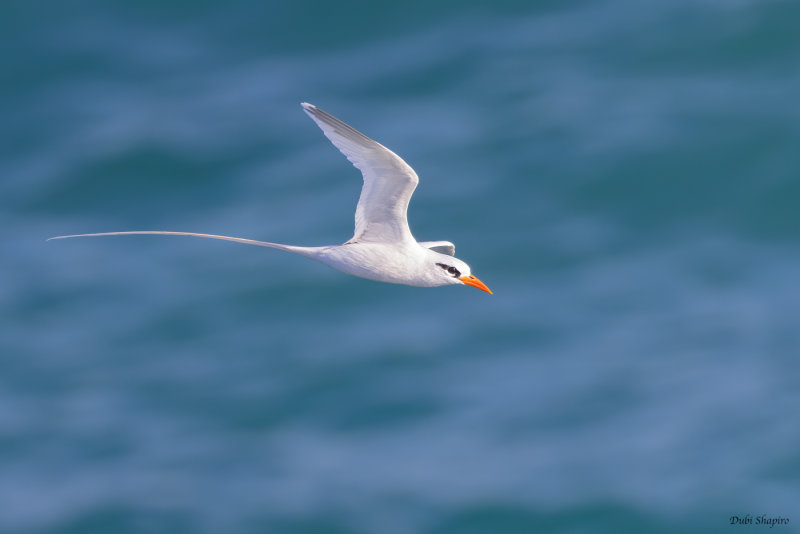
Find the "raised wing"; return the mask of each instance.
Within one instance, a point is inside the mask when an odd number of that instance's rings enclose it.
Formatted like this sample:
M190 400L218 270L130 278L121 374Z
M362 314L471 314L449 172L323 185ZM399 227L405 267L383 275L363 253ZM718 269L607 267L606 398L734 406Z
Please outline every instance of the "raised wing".
M303 109L317 124L326 136L363 175L364 182L355 215L355 232L351 241L366 242L400 242L414 240L407 223L407 209L410 198L418 183L418 178L414 170L392 151L361 133L330 114L308 103L301 103Z
M446 241L433 241L429 242L419 242L419 245L439 253L447 255L454 256L455 252L455 246L452 242Z

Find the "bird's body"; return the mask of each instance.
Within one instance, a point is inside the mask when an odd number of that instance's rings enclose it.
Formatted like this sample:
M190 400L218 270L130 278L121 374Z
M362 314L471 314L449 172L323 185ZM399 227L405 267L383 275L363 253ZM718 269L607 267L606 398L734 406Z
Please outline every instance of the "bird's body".
M311 247L297 246L225 236L187 232L161 231L129 231L59 236L53 239L75 237L121 235L178 235L210 238L280 249L313 259L348 274L382 282L428 287L456 284L470 285L491 293L483 283L471 274L469 265L454 257L454 245L447 241L417 242L411 234L406 218L407 206L418 181L416 173L396 154L338 119L311 104L303 103L303 108L331 141L364 175L364 183L355 216L355 231L353 237L342 245Z
M446 261L452 263L453 257L443 255L426 248L415 242L411 243L407 242L391 244L387 243L365 243L355 242L337 246L322 247L312 258L346 273L356 276L382 282L428 287L443 285L438 277L431 276L431 271L427 266Z

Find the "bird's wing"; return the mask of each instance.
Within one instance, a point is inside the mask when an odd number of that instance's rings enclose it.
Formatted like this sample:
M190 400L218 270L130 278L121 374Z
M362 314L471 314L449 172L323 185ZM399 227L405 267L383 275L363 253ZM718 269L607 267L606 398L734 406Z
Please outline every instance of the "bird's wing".
M446 241L432 241L430 242L419 242L419 245L439 253L454 256L455 252L455 246L452 242Z
M364 182L355 215L355 232L351 241L366 242L384 242L389 243L414 241L407 220L407 209L410 198L418 183L418 177L412 168L392 151L319 108L307 103L302 103L303 109L317 124L328 138L363 175Z

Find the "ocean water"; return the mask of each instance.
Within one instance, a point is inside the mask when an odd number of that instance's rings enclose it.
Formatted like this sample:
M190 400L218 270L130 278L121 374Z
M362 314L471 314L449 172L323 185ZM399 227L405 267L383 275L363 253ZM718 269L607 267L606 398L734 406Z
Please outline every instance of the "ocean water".
M800 532L800 209L800 6L787 0L699 0L427 3L114 2L10 3L1 5L0 192L0 533L533 533ZM361 178L302 112L301 100L321 106L401 154L421 175L408 217L419 240L449 239L494 295L463 287L420 289L361 280L279 251L208 240L145 236L44 242L55 234L143 229L195 231L306 245L341 243L350 237ZM753 525L731 525L732 516L752 519Z

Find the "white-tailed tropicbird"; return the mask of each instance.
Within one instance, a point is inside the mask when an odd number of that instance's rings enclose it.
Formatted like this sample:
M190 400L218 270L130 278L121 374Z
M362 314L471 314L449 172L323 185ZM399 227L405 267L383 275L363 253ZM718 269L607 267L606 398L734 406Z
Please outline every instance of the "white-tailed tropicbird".
M464 262L454 257L455 244L447 241L417 242L411 234L407 220L407 209L410 198L419 181L416 172L395 153L314 105L302 102L303 109L316 123L327 137L363 175L363 185L355 216L355 233L345 244L313 247L295 246L227 236L175 231L122 231L58 236L49 239L96 236L154 234L204 237L280 249L313 259L348 274L382 282L428 287L450 285L469 285L490 293L489 288L471 273L470 267Z

